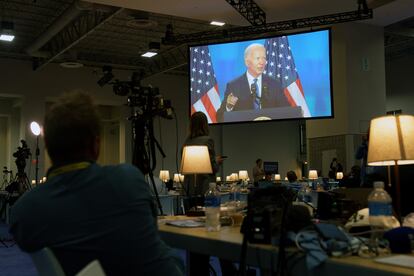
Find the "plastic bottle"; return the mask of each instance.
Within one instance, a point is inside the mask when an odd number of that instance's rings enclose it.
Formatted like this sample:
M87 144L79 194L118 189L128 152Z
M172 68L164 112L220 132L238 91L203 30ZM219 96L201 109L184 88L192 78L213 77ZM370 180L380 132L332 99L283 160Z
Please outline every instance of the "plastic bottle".
M384 189L384 182L374 182L374 189L368 197L369 217L369 221L370 225L373 230L385 230L393 228L394 221L392 213L392 200L388 193Z
M205 209L206 221L205 225L207 231L219 231L220 229L220 202L221 200L220 195L216 188L216 183L210 183L209 186L209 190L206 192L205 197Z
M233 184L230 191L230 205L236 207L240 205L240 196L241 190L238 184Z

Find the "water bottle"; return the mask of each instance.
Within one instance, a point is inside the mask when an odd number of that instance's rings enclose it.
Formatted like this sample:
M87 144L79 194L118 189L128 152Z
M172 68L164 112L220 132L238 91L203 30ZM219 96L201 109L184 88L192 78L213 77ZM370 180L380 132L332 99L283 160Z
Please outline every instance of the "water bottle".
M240 187L236 184L233 184L230 191L230 205L236 207L240 205L240 195L241 191Z
M374 189L368 197L369 217L369 222L372 230L385 230L393 228L394 220L392 214L392 200L388 193L384 189L384 182L374 182Z
M209 190L206 192L205 197L205 209L206 221L205 225L207 231L219 231L220 229L220 202L221 200L220 195L216 188L216 183L210 183L209 186Z

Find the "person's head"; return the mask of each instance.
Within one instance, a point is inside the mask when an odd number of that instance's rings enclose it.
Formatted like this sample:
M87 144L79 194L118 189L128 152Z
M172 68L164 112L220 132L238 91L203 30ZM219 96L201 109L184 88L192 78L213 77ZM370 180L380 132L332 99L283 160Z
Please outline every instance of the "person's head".
M200 136L204 136L209 135L208 122L206 115L202 112L196 112L192 114L190 121L190 138L192 138Z
M266 55L266 51L264 46L260 44L256 43L250 45L245 49L244 56L245 64L249 73L255 78L262 74L265 69L266 63L267 65Z
M295 172L293 171L288 171L287 174L288 181L291 183L297 181L297 176Z
M259 167L261 167L263 163L263 160L259 158L259 159L256 160L256 165Z
M53 164L56 165L85 160L96 161L99 155L100 137L100 117L91 97L84 92L79 91L63 94L56 103L51 106L50 110L46 113L44 125L44 139L47 150Z

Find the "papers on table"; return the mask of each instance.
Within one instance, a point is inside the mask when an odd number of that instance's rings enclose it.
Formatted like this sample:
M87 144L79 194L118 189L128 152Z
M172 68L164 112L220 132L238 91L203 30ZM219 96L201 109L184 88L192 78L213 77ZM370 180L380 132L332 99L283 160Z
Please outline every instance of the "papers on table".
M172 220L170 221L166 221L166 224L169 225L180 227L188 228L199 227L203 227L205 226L204 222L191 220Z
M401 255L393 255L395 256L384 257L375 259L376 262L387 264L400 266L412 268L414 269L414 258L413 256Z

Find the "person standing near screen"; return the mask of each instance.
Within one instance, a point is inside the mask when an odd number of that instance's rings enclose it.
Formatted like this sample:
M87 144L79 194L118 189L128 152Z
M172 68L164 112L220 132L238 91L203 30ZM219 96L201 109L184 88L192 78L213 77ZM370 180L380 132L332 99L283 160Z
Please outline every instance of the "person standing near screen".
M208 123L207 118L205 114L201 112L196 112L192 114L190 121L190 129L189 134L184 143L183 147L189 145L206 145L208 148L213 174L196 174L196 186L194 182L194 177L190 175L184 178L184 187L189 196L204 196L205 192L208 190L210 182L216 182L216 178L215 175L219 168L219 166L222 162L222 157L215 157L214 141L209 135Z
M244 54L244 59L247 69L245 73L228 83L226 88L225 95L220 107L217 112L217 120L223 122L224 112L238 111L243 110L259 110L265 108L272 108L277 107L290 106L287 98L284 94L280 81L263 74L267 63L265 46L257 43L253 43L246 48Z
M263 167L263 160L259 158L259 159L256 160L256 165L253 167L252 172L254 185L257 186L258 181L263 179L265 175L265 173Z

